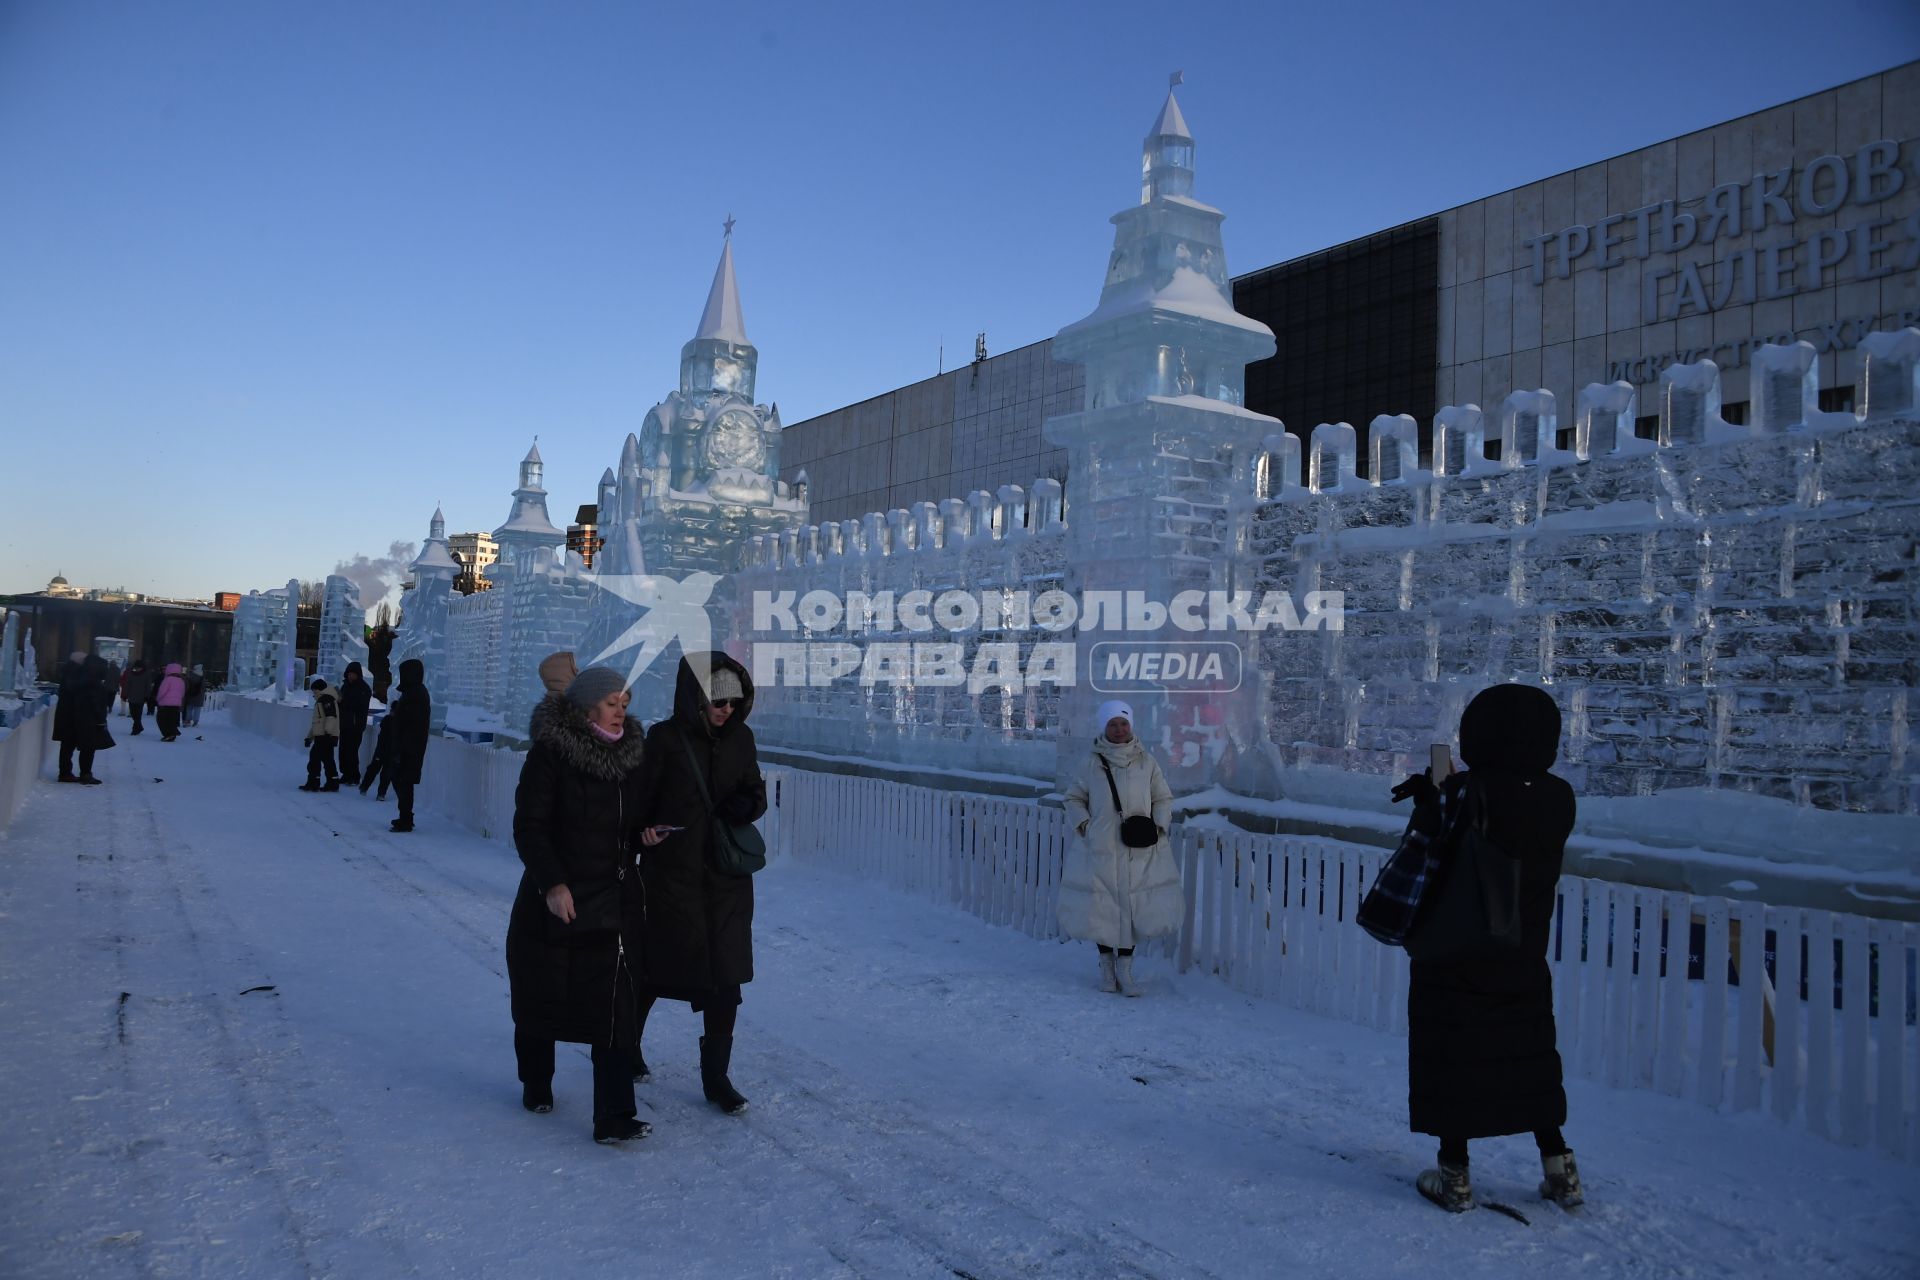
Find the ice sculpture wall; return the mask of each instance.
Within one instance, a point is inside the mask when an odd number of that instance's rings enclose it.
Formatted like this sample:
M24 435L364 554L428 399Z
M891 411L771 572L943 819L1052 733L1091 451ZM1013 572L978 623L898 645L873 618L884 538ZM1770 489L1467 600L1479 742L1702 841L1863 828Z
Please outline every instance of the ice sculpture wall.
M341 575L330 575L325 582L315 673L337 687L348 663L360 663L364 671L368 655L364 635L365 611L361 604L358 584Z

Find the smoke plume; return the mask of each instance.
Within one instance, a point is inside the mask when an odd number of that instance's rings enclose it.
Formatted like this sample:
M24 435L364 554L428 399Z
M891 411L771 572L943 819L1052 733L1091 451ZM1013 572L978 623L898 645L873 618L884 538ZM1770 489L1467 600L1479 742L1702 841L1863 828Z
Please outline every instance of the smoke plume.
M371 611L405 579L407 568L415 556L417 548L415 543L395 540L384 557L372 557L362 554L338 563L331 572L354 581L359 589L362 606Z

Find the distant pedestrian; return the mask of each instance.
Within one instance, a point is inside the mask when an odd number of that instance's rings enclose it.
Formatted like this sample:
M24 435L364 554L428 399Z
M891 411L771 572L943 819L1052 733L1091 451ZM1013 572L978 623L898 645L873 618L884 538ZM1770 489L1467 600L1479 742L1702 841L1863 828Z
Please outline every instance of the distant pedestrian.
M552 1110L556 1042L590 1044L593 1069L593 1135L596 1142L615 1143L645 1136L651 1126L637 1118L632 1069L638 1046L634 981L628 959L637 955L641 915L639 878L632 870L642 811L641 768L645 744L640 723L626 716L629 697L620 673L601 666L579 674L563 693L545 698L515 792L514 843L525 868L512 908L506 942L516 1058L524 1108L537 1113Z
M102 781L92 774L96 751L111 749L115 744L106 725L114 688L109 666L103 658L75 651L61 669L52 735L61 744L58 781L98 786ZM74 755L79 752L79 773L74 773Z
M143 732L143 716L151 695L155 681L144 659L134 659L125 675L121 688L129 716L132 721L131 734L137 736Z
M338 695L323 679L316 677L309 686L312 694L312 712L305 745L309 748L306 782L298 789L311 792L340 790L340 782L334 756L340 733L340 703ZM322 786L320 779L323 768L327 782Z
M1133 708L1121 701L1107 701L1095 713L1096 736L1086 760L1072 776L1064 802L1070 823L1080 839L1070 844L1062 872L1057 913L1063 931L1070 937L1097 943L1102 991L1140 996L1131 968L1138 940L1177 932L1185 917L1185 899L1179 870L1167 841L1173 798L1158 762L1133 733Z
M1569 784L1548 771L1556 756L1562 718L1551 697L1539 688L1508 683L1484 690L1469 703L1460 722L1459 747L1468 770L1436 786L1429 774L1414 775L1394 790L1395 799L1414 797L1415 807L1405 840L1440 840L1442 875L1467 830L1485 819L1479 855L1518 861L1520 945L1411 962L1408 1000L1409 1128L1440 1138L1438 1166L1418 1175L1417 1190L1435 1203L1456 1213L1473 1207L1467 1142L1473 1138L1532 1132L1544 1166L1540 1194L1568 1209L1582 1204L1583 1194L1575 1159L1559 1131L1568 1113L1556 1036L1547 952L1564 849L1575 820L1575 796Z
M368 722L372 691L364 676L360 662L350 662L345 669L339 692L341 707L340 767L343 783L357 786L361 777L360 758L363 738Z
M404 660L399 667L398 699L388 714L392 737L383 767L397 794L400 815L389 825L393 832L411 832L414 828L414 789L421 779L425 754L431 732L431 699L424 681L424 664L417 658Z
M186 688L185 699L182 705L182 724L187 727L198 727L207 692L207 685L203 664L195 664L186 677Z
M156 722L164 742L172 742L178 739L186 693L186 682L180 663L170 663L165 667L163 676L157 683L154 694Z

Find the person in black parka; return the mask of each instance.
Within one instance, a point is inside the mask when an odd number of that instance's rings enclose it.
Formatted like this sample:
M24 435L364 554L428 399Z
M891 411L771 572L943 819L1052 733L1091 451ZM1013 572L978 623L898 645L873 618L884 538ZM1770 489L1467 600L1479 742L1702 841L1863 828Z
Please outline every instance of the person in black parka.
M116 745L108 730L107 720L115 690L109 665L101 656L74 652L61 670L52 733L53 738L61 744L58 781L98 786L101 780L94 776L92 768L96 752ZM73 772L75 750L79 752L79 774Z
M414 828L414 788L421 778L425 754L431 731L431 699L424 682L424 665L420 659L406 659L399 666L398 696L388 713L388 724L383 726L383 737L388 737L383 765L385 779L391 783L397 794L400 815L389 826L393 832L411 832Z
M1485 689L1465 708L1460 727L1460 753L1471 773L1450 778L1442 790L1420 775L1404 784L1417 798L1414 825L1451 835L1457 831L1469 778L1485 800L1488 838L1498 850L1520 861L1521 946L1514 949L1449 960L1412 962L1408 1000L1410 1128L1440 1138L1438 1166L1419 1175L1419 1190L1442 1207L1457 1211L1472 1207L1467 1142L1473 1138L1532 1132L1547 1175L1540 1194L1570 1209L1582 1201L1577 1168L1560 1132L1568 1111L1556 1038L1547 953L1565 844L1575 824L1575 795L1566 782L1548 771L1556 756L1562 718L1550 696L1537 687L1508 684Z
M342 681L338 688L341 730L339 746L339 765L342 783L357 786L361 777L360 758L364 734L368 723L372 689L365 679L360 662L349 662L345 668Z
M530 731L532 740L516 791L513 841L525 867L510 918L506 947L517 1064L527 1110L551 1110L555 1041L591 1045L594 1080L594 1138L601 1143L644 1137L651 1127L637 1119L631 1067L638 1050L636 1001L630 963L639 911L639 878L631 869L641 827L641 769L645 748L641 724L625 714L629 697L622 675L601 666L578 674L563 695L550 694L536 710Z
M645 892L640 971L640 1031L656 999L684 1000L704 1017L700 1062L704 1096L732 1115L748 1105L729 1080L729 1069L741 987L752 979L753 878L718 874L706 862L710 825L716 816L734 824L755 822L767 810L766 785L759 771L754 738L746 723L755 694L747 669L722 652L683 656L678 672L673 716L650 727L643 771L642 804L647 830L642 834L641 877ZM643 1056L635 1059L635 1078L649 1078ZM703 801L696 769L714 805L711 811Z

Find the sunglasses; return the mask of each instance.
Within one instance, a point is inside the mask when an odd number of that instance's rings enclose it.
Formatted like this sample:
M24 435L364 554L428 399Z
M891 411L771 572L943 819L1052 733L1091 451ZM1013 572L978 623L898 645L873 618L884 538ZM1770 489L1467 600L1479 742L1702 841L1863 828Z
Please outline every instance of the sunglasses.
M743 703L744 698L719 698L711 700L711 705L716 708L725 709L731 709Z

